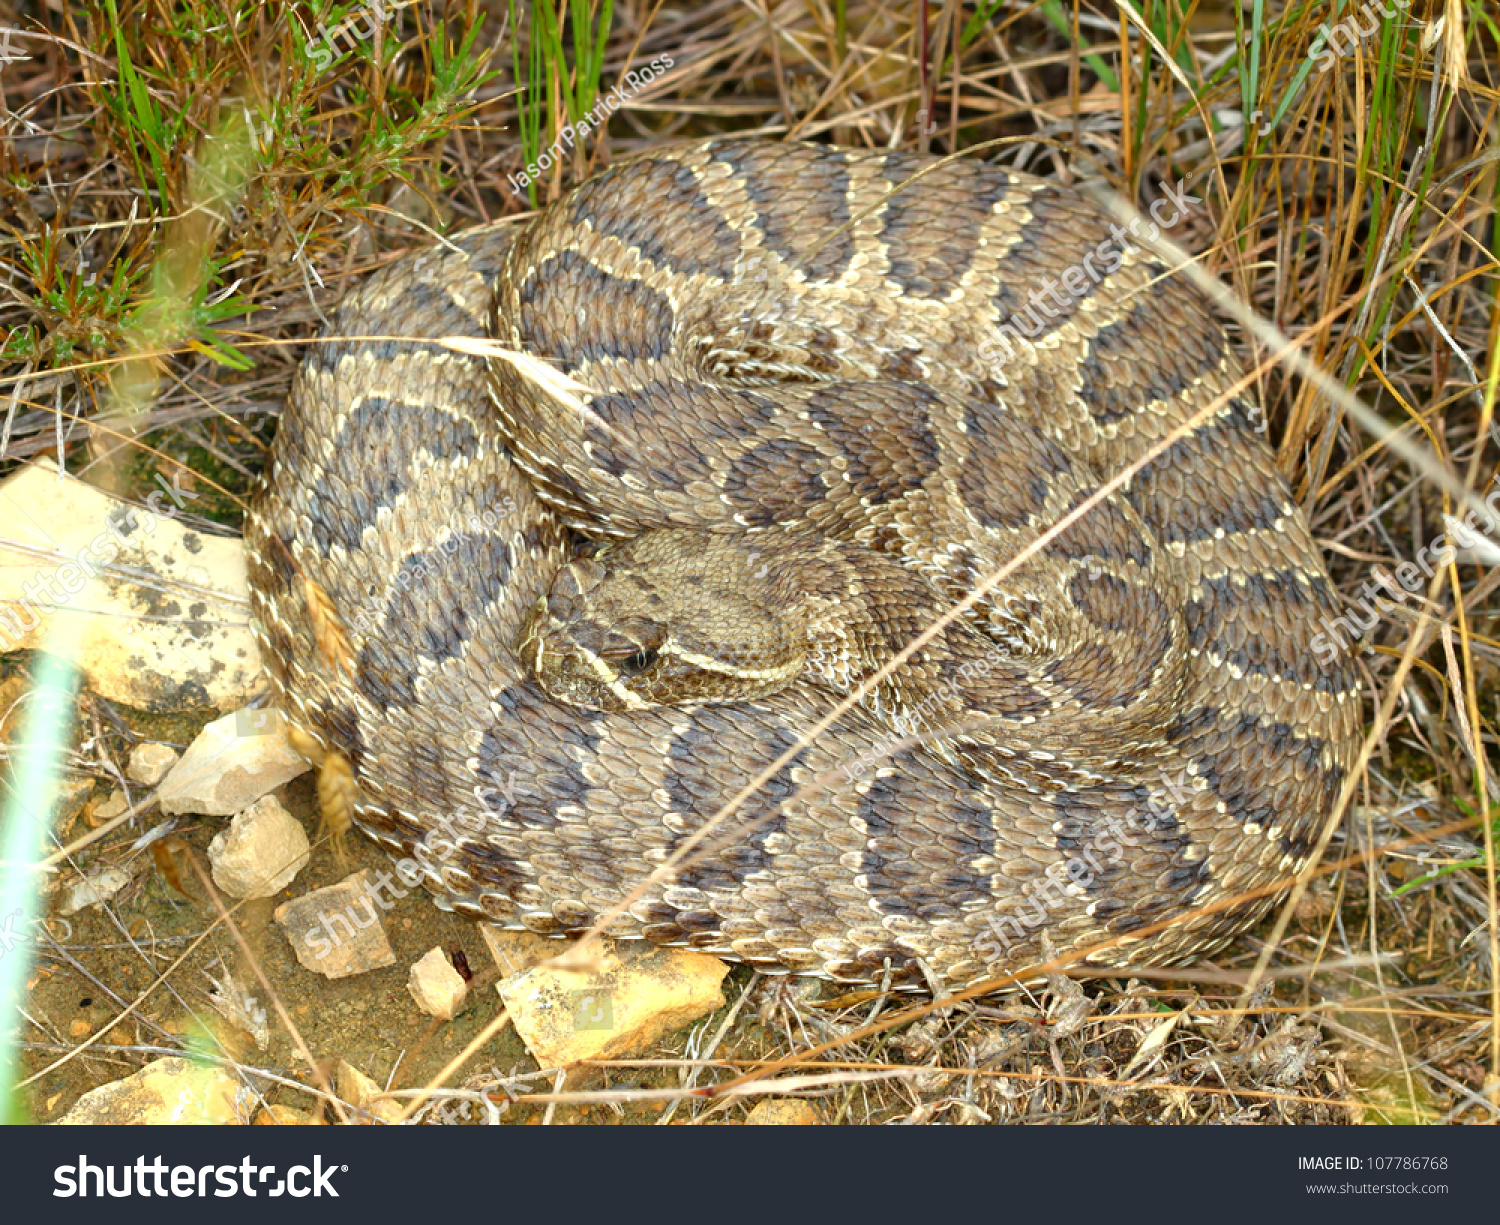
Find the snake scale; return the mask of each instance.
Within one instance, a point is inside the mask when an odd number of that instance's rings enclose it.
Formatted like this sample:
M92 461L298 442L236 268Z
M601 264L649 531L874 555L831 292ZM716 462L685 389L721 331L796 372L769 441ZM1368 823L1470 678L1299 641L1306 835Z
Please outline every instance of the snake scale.
M1331 817L1358 743L1358 683L1349 657L1319 661L1309 639L1336 599L1306 525L1258 432L1225 335L1201 296L1145 250L1110 248L1112 217L1081 192L983 162L725 138L623 160L521 224L492 223L391 263L350 294L298 373L246 525L254 622L279 707L339 765L330 797L391 852L411 858L440 903L476 919L562 936L610 914L609 933L709 951L775 971L948 990L1070 951L1100 965L1171 963L1215 949L1266 911L1275 885L1304 868ZM765 630L815 634L795 674L756 679L758 655L741 640ZM873 673L949 605L1005 566L993 590L883 679ZM575 386L571 408L526 366L455 337L540 357ZM1029 338L1015 345L998 330L1059 279ZM1059 532L1045 533L1118 471L1166 447ZM871 690L814 737L804 735L844 694L873 679ZM770 776L699 842L705 824L770 766Z

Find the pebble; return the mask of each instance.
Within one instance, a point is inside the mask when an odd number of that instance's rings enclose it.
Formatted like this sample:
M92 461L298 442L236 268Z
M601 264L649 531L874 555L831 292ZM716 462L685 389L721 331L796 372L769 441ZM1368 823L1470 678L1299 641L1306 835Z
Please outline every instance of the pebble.
M88 907L102 903L112 898L130 883L132 878L125 870L115 867L107 867L73 883L65 890L59 911L64 916L73 914Z
M128 778L149 787L157 785L179 759L179 753L169 745L154 743L141 743L132 750L125 771Z
M228 829L217 834L209 845L208 852L214 882L221 891L237 899L267 898L285 889L310 860L310 845L304 828L274 796L265 796L236 815Z
M451 963L442 948L434 947L411 967L408 982L408 990L419 1007L425 1012L444 1021L451 1021L462 1009L468 995L468 985Z
M529 931L501 928L484 922L477 925L488 950L500 971L501 977L509 977L524 971L566 951L568 941L542 936Z
M311 763L294 749L275 710L243 708L208 724L161 782L158 797L163 813L195 813L228 816L245 809L263 796L309 769Z
M813 1104L805 1100L790 1098L764 1099L752 1109L745 1121L745 1125L821 1125L823 1121L819 1112Z
M242 541L192 530L171 518L175 504L165 493L155 499L161 514L134 507L73 476L62 476L51 459L23 465L0 484L0 651L42 648L56 618L75 619L78 638L74 658L89 689L110 700L153 712L231 708L244 702L263 683L257 647L247 624L246 558Z
M153 1061L132 1076L100 1086L83 1095L58 1123L63 1125L182 1124L239 1124L249 1117L255 1103L252 1093L221 1068L202 1065L184 1057L172 1056Z
M402 1101L395 1099L377 1099L382 1092L380 1085L358 1069L341 1060L335 1071L334 1084L335 1091L354 1112L353 1123L375 1123L396 1124L403 1110Z
M725 963L708 955L636 941L620 942L601 940L586 970L563 969L552 963L538 965L502 981L497 988L518 1033L541 1067L567 1067L586 1059L639 1057L656 1048L662 1039L725 1004L719 987L729 968Z
M383 925L381 900L374 873L367 869L352 875L337 884L314 891L277 907L272 917L282 926L301 965L332 980L393 965L397 962Z
M123 790L115 789L102 801L95 807L90 815L90 820L96 827L124 813L131 805L128 798Z
M317 1121L310 1112L300 1110L284 1105L270 1105L261 1108L254 1117L253 1126L303 1126L316 1125Z

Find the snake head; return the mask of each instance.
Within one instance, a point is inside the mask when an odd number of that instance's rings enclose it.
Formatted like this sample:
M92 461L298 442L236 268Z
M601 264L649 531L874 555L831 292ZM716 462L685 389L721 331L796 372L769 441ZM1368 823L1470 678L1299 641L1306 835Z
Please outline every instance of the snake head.
M596 556L568 562L558 573L548 594L538 600L518 636L517 653L542 689L557 701L610 714L673 705L744 701L777 692L797 677L806 662L806 637L793 610L777 600L759 567L745 570L738 545L707 533L663 528Z

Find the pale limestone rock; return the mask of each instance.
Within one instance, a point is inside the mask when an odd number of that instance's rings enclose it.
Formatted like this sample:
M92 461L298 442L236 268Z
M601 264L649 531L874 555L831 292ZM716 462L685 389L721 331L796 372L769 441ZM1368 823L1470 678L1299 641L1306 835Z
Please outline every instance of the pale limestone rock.
M252 1094L224 1070L175 1056L159 1059L129 1077L99 1087L85 1094L58 1123L62 1125L99 1124L238 1124L248 1118L256 1103Z
M156 786L179 759L178 751L166 744L143 743L136 746L131 752L125 772L127 777L148 787Z
M353 1111L352 1122L368 1124L375 1123L393 1124L398 1122L403 1109L401 1101L394 1099L378 1099L382 1091L378 1083L345 1061L340 1061L335 1071L334 1083L335 1091Z
M117 867L107 867L69 885L58 908L62 915L71 915L83 909L109 900L129 884L132 878L129 872Z
M484 922L477 925L489 952L504 978L516 975L566 951L569 946L569 941L545 937L530 931L502 928Z
M223 816L241 811L266 794L310 768L309 762L294 749L275 710L241 709L207 725L160 784L158 796L162 811L169 814L189 812Z
M762 1100L752 1109L745 1121L746 1125L801 1126L812 1125L821 1125L823 1121L816 1107L808 1101L788 1098Z
M497 988L519 1035L542 1067L566 1067L588 1059L633 1057L649 1052L666 1036L724 1004L719 986L729 967L718 959L702 954L643 943L602 940L589 957L568 956L590 964L583 970L563 969L552 963L541 964L500 983Z
M434 947L411 967L408 983L408 990L419 1007L425 1012L444 1021L450 1021L461 1011L468 994L468 986L440 947Z
M253 1118L254 1126L306 1126L317 1125L317 1121L311 1113L288 1106L279 1104L262 1107Z
M237 899L267 898L283 890L310 861L310 844L302 824L286 810L274 796L265 796L235 816L228 830L218 833L210 844L208 851L214 882L221 891Z
M91 818L94 824L98 825L121 815L130 808L130 801L123 790L115 789L94 809Z
M89 689L111 700L155 712L238 706L261 685L259 653L249 629L245 554L242 541L192 531L173 519L176 499L191 495L152 491L153 511L131 506L74 477L61 475L51 460L41 460L18 469L0 485L0 639L0 651L42 648L56 619L69 619L78 638L74 657Z
M370 870L363 870L332 886L320 889L278 906L272 916L283 927L300 963L306 968L334 979L394 965L396 960L383 925L382 910L390 904Z

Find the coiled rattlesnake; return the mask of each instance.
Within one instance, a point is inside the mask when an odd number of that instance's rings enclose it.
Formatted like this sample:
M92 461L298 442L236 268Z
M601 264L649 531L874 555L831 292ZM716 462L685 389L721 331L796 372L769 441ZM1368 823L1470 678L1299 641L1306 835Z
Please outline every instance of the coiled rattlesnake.
M349 297L299 373L247 526L255 620L280 705L351 771L362 827L415 862L441 899L467 915L553 934L578 931L636 892L608 930L839 979L957 986L1061 952L1105 944L1093 961L1175 960L1214 947L1266 910L1267 895L1218 906L1299 871L1324 829L1357 743L1357 682L1345 656L1319 663L1309 639L1335 603L1315 546L1251 420L1225 336L1199 296L1147 253L1113 247L1110 216L1075 191L975 161L952 161L895 191L927 162L905 155L724 139L620 162L521 226L491 225L389 266ZM800 734L943 610L1196 413L1203 416L1121 488L1028 555L992 592L808 744ZM541 357L586 389L568 410L519 366L439 339L488 336ZM765 767L790 755L697 853L638 888ZM817 641L769 682L762 635L771 625ZM1028 342L999 330L1050 284L1055 289ZM968 712L989 716L982 729L932 739ZM577 537L641 540L590 557Z

